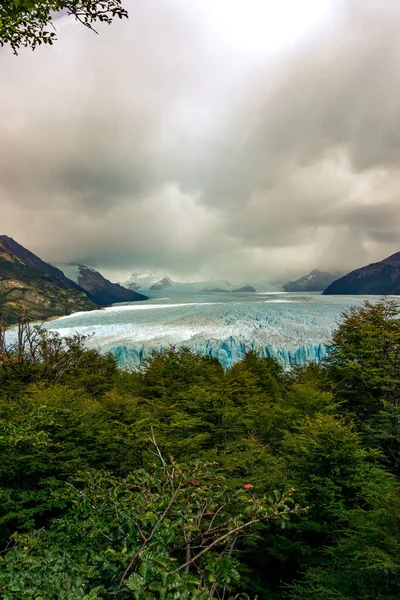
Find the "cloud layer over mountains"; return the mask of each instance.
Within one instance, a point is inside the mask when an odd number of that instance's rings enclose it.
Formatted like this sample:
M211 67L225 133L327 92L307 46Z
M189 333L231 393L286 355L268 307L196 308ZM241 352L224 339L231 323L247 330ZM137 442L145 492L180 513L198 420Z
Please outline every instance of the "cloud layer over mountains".
M283 47L254 51L233 42L211 8L212 0L139 0L127 2L131 20L102 28L98 36L65 18L59 20L59 41L54 47L22 52L16 58L7 50L0 51L0 198L1 230L47 260L80 262L104 269L109 274L145 269L167 271L175 276L261 278L299 275L314 267L349 270L400 250L400 3L395 0L332 0L319 24ZM268 36L268 12L262 11ZM225 2L229 22L229 3Z

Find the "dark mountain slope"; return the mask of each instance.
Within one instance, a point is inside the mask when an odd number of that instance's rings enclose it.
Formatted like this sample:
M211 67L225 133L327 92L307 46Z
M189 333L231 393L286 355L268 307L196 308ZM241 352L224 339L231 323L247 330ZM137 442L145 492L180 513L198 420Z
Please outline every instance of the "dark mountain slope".
M0 235L0 242L5 250L7 252L14 257L26 267L40 271L62 281L66 284L70 285L71 283L60 269L44 261L11 238L5 235ZM77 288L79 286L75 285L73 287Z
M60 270L45 262L6 235L0 237L0 309L6 324L11 324L16 322L21 312L26 311L30 320L43 320L50 317L68 314L79 311L90 310L98 308L94 302L90 300L82 289L75 283L66 278Z
M328 272L315 269L308 274L294 281L287 282L283 286L284 291L289 292L307 292L322 291L326 289L330 284L341 276L341 274Z
M70 263L58 265L64 274L84 289L91 298L98 304L102 306L106 306L115 303L122 302L143 301L149 298L132 290L124 287L119 284L113 283L108 280L96 270L80 264L74 264Z
M400 295L400 252L399 252L383 260L369 265L353 271L341 278L331 284L323 293L327 295L344 295L348 294L377 295Z

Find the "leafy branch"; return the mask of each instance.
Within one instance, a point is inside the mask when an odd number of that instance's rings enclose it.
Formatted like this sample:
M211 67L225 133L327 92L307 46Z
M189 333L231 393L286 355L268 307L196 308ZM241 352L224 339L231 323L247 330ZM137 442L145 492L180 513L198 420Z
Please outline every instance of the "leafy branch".
M128 12L122 5L122 0L3 0L0 4L0 46L9 45L16 55L21 47L29 47L33 50L38 46L44 44L52 45L57 38L53 21L54 15L62 11L96 33L95 24L100 23L111 24L115 18L122 19L128 17Z

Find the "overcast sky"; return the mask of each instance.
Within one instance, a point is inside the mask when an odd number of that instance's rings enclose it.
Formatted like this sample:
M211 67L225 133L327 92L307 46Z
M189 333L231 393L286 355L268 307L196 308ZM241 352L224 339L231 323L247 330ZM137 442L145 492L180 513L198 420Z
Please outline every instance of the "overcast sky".
M117 281L133 271L150 270L180 278L226 278L245 280L293 277L317 267L347 271L400 250L400 0L125 0L131 19L100 28L98 36L65 17L58 21L59 40L55 46L23 51L15 58L9 50L0 50L0 229L48 261L80 262L98 268Z

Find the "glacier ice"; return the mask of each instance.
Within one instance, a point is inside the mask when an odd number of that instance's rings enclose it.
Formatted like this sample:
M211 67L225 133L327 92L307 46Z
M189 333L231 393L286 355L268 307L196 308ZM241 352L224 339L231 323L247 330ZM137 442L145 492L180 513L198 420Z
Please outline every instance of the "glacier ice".
M195 352L217 357L226 368L241 359L247 351L253 350L264 356L276 357L287 369L294 364L303 364L309 361L318 362L326 355L326 347L343 311L353 305L359 305L366 298L343 296L324 296L313 294L280 293L276 294L244 294L240 296L225 293L220 295L159 297L140 304L115 305L107 309L74 314L45 324L46 329L58 331L63 337L77 332L92 336L86 341L87 347L97 347L103 352L112 352L122 368L136 367L155 350L161 350L170 346L187 346Z

